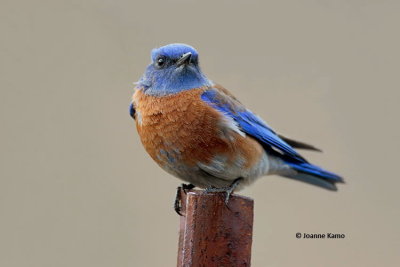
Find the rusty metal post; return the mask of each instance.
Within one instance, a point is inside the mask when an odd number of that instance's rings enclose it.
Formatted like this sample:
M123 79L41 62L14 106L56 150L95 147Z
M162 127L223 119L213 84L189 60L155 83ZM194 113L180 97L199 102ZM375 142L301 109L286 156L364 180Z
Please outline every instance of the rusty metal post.
M180 229L178 253L178 267L210 267L215 266L220 267L227 266L231 267L240 266L250 266L253 222L253 209L254 203L252 199L237 195L232 195L230 199L227 207L224 202L225 197L225 193L207 193L195 190L185 193L181 190L182 204L182 215L180 221Z

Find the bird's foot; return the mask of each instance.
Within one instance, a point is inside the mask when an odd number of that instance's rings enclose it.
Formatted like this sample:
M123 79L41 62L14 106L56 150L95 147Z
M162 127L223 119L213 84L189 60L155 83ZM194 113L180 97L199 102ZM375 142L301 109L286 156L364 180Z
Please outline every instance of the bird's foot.
M242 179L241 177L236 179L231 183L231 185L227 187L216 188L214 187L209 187L205 189L205 192L210 193L221 192L225 192L226 194L225 201L225 205L228 205L229 200L231 195L237 187Z
M182 186L177 187L176 195L174 203L174 209L177 214L181 216L182 216L181 211L182 207L182 203L181 192L182 191L186 194L188 190L190 190L194 188L195 186L192 184L184 184L184 183L180 185Z

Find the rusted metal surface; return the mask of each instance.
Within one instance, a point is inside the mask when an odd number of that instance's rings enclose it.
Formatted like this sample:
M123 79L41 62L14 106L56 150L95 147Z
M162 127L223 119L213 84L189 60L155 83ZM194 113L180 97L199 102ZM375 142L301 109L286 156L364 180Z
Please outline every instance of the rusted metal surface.
M227 206L224 204L225 193L208 193L193 190L186 193L181 192L182 200L182 211L183 215L180 219L180 227L178 259L177 267L202 266L209 267L216 266L220 267L227 266L231 267L240 266L250 266L253 222L253 200L239 195L232 195Z

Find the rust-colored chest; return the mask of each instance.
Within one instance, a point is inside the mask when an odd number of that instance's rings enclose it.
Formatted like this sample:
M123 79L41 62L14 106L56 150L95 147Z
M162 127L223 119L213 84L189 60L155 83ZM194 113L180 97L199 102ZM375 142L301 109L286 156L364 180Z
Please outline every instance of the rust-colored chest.
M161 165L175 161L183 162L189 165L193 165L197 162L208 162L217 152L224 153L232 149L232 144L227 140L220 138L218 123L221 115L201 100L201 95L205 89L200 88L186 91L176 94L162 97L150 96L143 93L142 90L137 90L133 97L136 113L136 126L142 142L145 148L152 158Z

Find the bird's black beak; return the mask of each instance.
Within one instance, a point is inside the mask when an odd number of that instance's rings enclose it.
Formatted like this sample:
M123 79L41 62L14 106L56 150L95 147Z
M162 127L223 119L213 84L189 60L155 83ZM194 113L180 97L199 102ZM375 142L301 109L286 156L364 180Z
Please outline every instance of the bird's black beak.
M191 59L192 53L190 52L183 54L180 59L176 62L176 64L178 67L184 64L189 64Z

